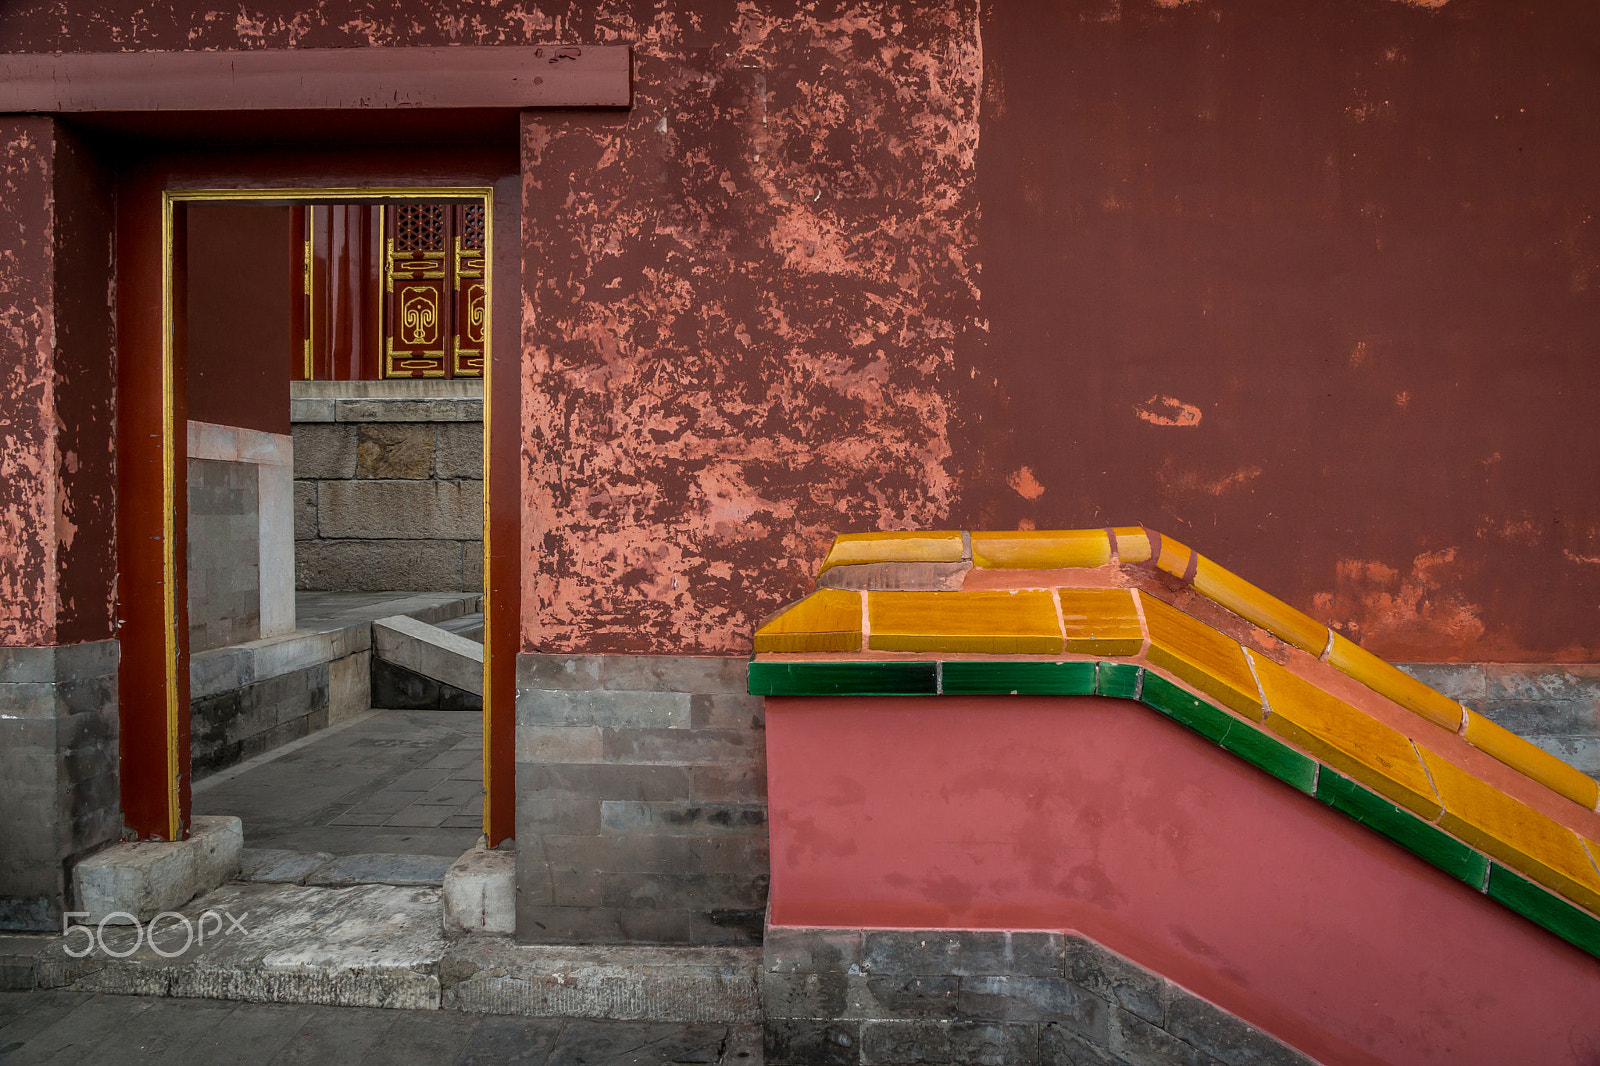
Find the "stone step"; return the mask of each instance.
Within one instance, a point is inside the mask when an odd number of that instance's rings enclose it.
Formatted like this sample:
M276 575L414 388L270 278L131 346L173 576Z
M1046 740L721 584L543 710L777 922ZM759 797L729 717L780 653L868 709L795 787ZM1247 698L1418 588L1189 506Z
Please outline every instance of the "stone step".
M414 673L482 697L483 645L437 627L402 615L396 615L376 620L373 624L373 652L376 658Z
M184 920L163 916L152 937L146 928L106 926L103 931L75 930L70 937L38 938L32 966L34 987L106 993L330 1005L455 1010L488 1014L693 1022L748 1023L759 1021L760 948L589 947L525 945L490 937L447 938L443 933L441 891L436 887L365 884L339 888L290 884L230 883L177 910ZM80 959L70 956L92 942L95 949ZM12 970L24 969L20 956L9 960Z
M462 637L482 644L484 636L484 614L480 611L441 622L435 623L439 628Z

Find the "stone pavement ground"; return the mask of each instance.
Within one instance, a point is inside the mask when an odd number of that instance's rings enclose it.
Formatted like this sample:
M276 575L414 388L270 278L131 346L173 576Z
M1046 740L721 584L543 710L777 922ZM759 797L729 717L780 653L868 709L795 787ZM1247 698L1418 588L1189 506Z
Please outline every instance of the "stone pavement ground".
M483 802L481 717L477 712L379 710L312 735L200 781L194 786L193 812L241 817L246 849L269 849L343 856L373 853L427 855L455 858L474 846L481 832Z
M406 1066L520 1064L527 1066L671 1066L691 1063L712 1066L747 1066L761 1063L761 1026L496 1016L437 1011L242 1003L197 999L153 998L64 991L0 992L0 1065L9 1066L86 1063L96 1066L157 1062L173 1066L325 1066L399 1064Z

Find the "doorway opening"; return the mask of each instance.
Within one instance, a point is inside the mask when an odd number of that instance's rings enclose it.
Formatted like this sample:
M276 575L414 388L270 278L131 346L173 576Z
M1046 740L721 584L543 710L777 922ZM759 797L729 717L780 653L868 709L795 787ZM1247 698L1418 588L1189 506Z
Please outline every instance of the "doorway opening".
M183 381L184 418L169 421L169 468L185 481L168 498L169 570L168 641L172 676L190 681L168 689L173 732L190 756L193 812L241 815L249 854L305 864L292 856L455 858L488 831L492 710L486 617L488 381L493 195L482 188L163 191L163 367L169 385Z

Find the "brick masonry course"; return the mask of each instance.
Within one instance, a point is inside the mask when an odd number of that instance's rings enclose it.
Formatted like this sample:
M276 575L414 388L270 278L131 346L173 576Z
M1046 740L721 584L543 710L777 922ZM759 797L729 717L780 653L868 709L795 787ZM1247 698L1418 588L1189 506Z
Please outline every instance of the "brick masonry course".
M769 879L762 700L745 694L744 659L706 657L523 654L518 659L517 740L518 938L548 943L739 944L759 942Z
M482 588L482 445L481 400L461 397L407 398L397 396L300 398L294 405L295 477L294 491L296 587L303 590L374 591L401 588L423 591L474 590Z
M770 927L765 930L762 975L766 1062L773 1064L987 1063L1002 1064L1115 1064L1182 1063L1200 1065L1310 1064L1310 1059L1239 1018L1089 939L1071 933L931 930L859 930Z
M83 644L32 648L0 648L0 773L7 785L0 796L0 930L58 931L67 899L66 871L70 862L118 838L122 830L118 769L118 641L103 641Z

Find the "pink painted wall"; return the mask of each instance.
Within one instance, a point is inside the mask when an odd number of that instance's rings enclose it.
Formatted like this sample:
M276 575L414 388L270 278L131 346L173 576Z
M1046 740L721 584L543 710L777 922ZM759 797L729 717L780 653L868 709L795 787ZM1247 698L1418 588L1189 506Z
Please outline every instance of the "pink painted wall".
M1422 1064L1591 1063L1600 1060L1600 963L1345 818L1137 704L1087 697L979 699L767 699L773 923L827 927L1074 929L1169 977L1325 1062Z

